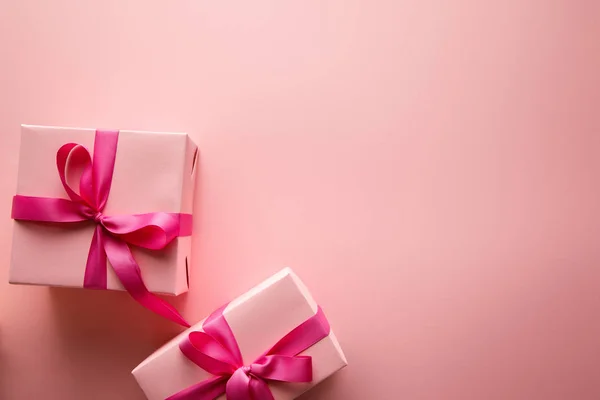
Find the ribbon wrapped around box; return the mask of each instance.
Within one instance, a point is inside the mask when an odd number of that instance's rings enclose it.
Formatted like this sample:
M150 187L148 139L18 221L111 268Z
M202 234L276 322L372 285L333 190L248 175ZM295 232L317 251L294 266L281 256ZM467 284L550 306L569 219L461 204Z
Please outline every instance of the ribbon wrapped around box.
M289 400L297 397L340 369L347 365L345 356L322 310L315 302L305 286L290 269L286 268L223 307L170 341L141 363L132 373L149 400L211 400L216 399L239 400Z
M187 290L194 181L197 147L186 134L119 131L30 126L22 126L21 145L17 193L13 200L12 216L15 220L10 275L10 283L125 290L142 305L160 315L184 326L190 326L172 306L152 293L179 294Z

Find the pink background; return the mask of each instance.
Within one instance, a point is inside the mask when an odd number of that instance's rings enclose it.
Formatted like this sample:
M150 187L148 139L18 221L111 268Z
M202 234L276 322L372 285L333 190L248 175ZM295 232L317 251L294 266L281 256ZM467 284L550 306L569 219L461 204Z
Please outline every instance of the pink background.
M0 177L0 399L142 399L130 370L179 329L141 309L123 293L9 286L10 202L15 186L20 123L189 132L201 147L192 292L177 302L193 321L287 265L294 268L326 310L351 365L303 398L314 400L600 399L600 101L600 3L592 1L358 0L147 1L7 0L0 2Z

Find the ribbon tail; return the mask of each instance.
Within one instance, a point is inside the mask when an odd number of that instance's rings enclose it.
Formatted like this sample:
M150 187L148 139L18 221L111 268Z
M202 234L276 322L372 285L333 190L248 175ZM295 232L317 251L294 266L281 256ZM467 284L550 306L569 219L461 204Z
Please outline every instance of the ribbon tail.
M251 395L251 400L275 400L275 399L268 385L264 380L260 379L252 378L249 384L249 391Z
M105 253L121 283L131 296L143 306L159 315L185 327L190 327L190 325L173 306L157 296L149 292L142 279L140 268L134 258L127 244L112 236L103 234L104 246Z
M91 289L107 289L107 259L104 247L104 238L105 236L100 225L97 225L91 243L86 266L84 278L84 288Z
M213 400L225 393L226 382L226 378L221 376L216 376L191 386L167 398L166 400Z

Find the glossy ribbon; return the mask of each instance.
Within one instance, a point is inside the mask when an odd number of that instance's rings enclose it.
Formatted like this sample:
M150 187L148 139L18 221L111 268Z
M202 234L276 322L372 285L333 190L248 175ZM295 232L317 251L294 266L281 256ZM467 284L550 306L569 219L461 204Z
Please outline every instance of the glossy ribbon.
M103 214L108 198L111 186L118 141L119 131L105 131L97 130L95 136L93 159L88 150L79 144L67 143L58 150L56 160L60 179L69 199L22 196L18 195L13 198L12 218L18 220L65 224L86 221L95 222L95 230L88 255L83 286L86 288L107 289L107 258L124 287L134 299L150 310L181 325L189 327L189 325L173 306L148 291L142 279L140 269L131 252L129 245L133 245L154 250L162 249L176 237L191 235L191 214L157 212L144 214L116 216L107 216ZM72 171L79 171L81 175L77 188L70 185L68 177Z
M203 369L215 376L185 389L171 396L166 400L213 400L223 394L230 400L275 400L267 381L298 382L312 382L312 358L308 356L297 355L329 335L330 326L320 306L316 314L291 331L266 352L249 365L244 365L239 347L231 329L223 315L225 305L207 317L202 326L202 331L191 332L179 345L181 352L190 360Z

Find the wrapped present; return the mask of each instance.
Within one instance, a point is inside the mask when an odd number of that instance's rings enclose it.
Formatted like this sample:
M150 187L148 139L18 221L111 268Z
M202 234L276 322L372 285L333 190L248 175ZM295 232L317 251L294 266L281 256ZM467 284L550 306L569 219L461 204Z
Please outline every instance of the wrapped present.
M13 200L12 216L14 221L12 255L9 279L11 283L100 289L127 290L138 302L161 315L185 326L189 326L174 308L152 293L176 295L187 291L190 258L193 197L198 148L186 134L127 131L108 131L89 129L31 126L23 125L22 130L18 175L17 194Z
M240 400L282 400L293 399L347 365L346 358L321 309L313 299L305 286L290 269L286 268L225 306L212 313L208 318L193 326L160 348L134 369L132 373L149 400L210 400L217 399Z

